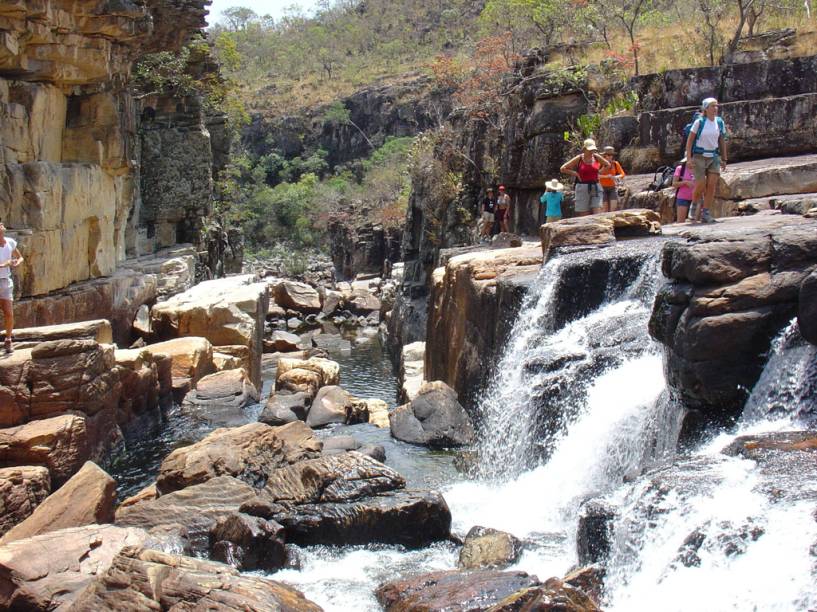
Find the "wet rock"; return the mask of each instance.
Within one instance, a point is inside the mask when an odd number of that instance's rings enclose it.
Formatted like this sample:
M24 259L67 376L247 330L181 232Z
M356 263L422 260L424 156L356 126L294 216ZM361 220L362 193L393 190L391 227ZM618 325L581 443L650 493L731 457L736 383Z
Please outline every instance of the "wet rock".
M352 436L334 436L324 439L322 455L335 455L353 450L382 463L386 458L385 448L381 445L364 445Z
M141 349L115 350L115 360L118 370L121 387L121 396L118 408L118 421L127 422L135 415L142 414L149 410L155 410L160 404L160 400L166 401L170 399L168 392L172 384L170 380L159 381L159 367L150 353ZM166 370L161 373L167 375Z
M391 432L394 437L405 442L437 448L464 446L472 442L475 434L470 418L458 401L455 392L443 382L436 382L423 385L417 396L411 403L397 408L390 414Z
M128 507L144 501L155 500L159 495L155 483L148 485L138 492L124 500L119 504L118 509Z
M806 340L813 344L817 345L817 270L816 270L803 280L800 289L798 307L798 322L801 333Z
M113 521L117 482L94 463L88 461L71 479L42 502L29 517L14 527L0 539L0 546L19 540L61 529L86 525L109 523Z
M291 281L283 281L274 286L273 295L276 303L283 308L287 308L306 313L316 313L321 311L321 303L319 294L314 288L304 283L300 283Z
M265 351L266 352L280 352L284 353L299 350L301 346L301 340L299 336L283 331L274 331L270 341L265 343L265 347L269 346L273 350Z
M505 572L494 570L460 571L453 570L434 572L388 582L378 587L375 593L378 601L387 612L398 612L412 610L421 610L442 612L446 610L459 611L487 609L519 591L539 584L538 578L522 572Z
M20 466L22 467L4 468L0 469L0 536L4 535L13 527L29 517L32 513L50 493L50 475L46 467L36 466Z
M125 547L146 545L160 547L161 543L141 529L123 528L111 525L90 525L83 527L64 529L10 543L0 548L0 608L8 610L47 611L68 606L96 575L104 573L110 566L115 556Z
M578 589L592 598L593 602L598 606L602 599L604 592L604 579L606 575L606 570L601 565L588 565L590 566L581 567L570 572L564 577L564 583Z
M282 583L258 577L241 575L237 570L220 563L176 555L139 547L127 547L113 559L108 570L95 578L79 596L71 609L75 611L111 609L133 611L149 609L190 609L235 611L254 610L285 610L295 612L320 612L321 608L305 598L301 592Z
M209 544L209 530L219 518L237 512L243 503L257 499L257 491L243 482L230 476L219 476L200 484L162 495L155 499L147 499L126 507L117 508L115 519L116 525L127 527L140 527L147 530L161 528L173 533L184 533L189 539L190 550L195 554L202 554L207 552Z
M577 531L577 549L579 564L583 566L599 563L604 563L612 549L612 531L616 513L613 507L603 502L597 501L589 501L581 507Z
M284 541L284 529L279 524L258 517L240 513L236 513L220 518L209 532L211 559L233 566L240 571L274 571L281 568L286 564L287 552Z
M304 422L311 403L309 395L305 393L285 393L283 392L270 395L261 414L258 419L261 422L273 426L280 426L300 420Z
M566 584L557 578L550 578L542 585L524 589L504 599L496 605L487 608L486 612L590 612L601 612L601 608L584 592Z
M329 352L335 351L340 352L351 352L351 342L339 335L331 334L320 334L312 337L312 345L317 348L325 350Z
M28 465L44 465L50 472L52 487L56 488L65 483L91 456L91 445L88 434L86 420L83 416L65 415L48 419L38 420L17 427L0 430L0 465L5 466Z
M518 560L522 550L522 543L511 534L488 528L476 526L470 529L460 552L458 567L465 569L494 568L501 569L511 565Z
M298 448L286 449L292 441L278 435L279 429L260 423L251 423L241 427L217 429L202 440L192 445L177 449L165 458L160 468L156 483L157 489L162 495L224 475L234 476L256 487L262 487L272 471L289 463L291 458L300 459L313 453L308 439L297 440Z
M214 373L206 376L199 381L195 388L186 395L183 402L185 406L203 410L214 408L240 409L259 401L259 395L257 389L249 379L246 371L242 368L238 368Z
M346 424L364 423L368 421L367 405L356 398L340 387L331 385L321 388L317 393L308 412L306 420L307 425L314 428L320 427L335 423Z

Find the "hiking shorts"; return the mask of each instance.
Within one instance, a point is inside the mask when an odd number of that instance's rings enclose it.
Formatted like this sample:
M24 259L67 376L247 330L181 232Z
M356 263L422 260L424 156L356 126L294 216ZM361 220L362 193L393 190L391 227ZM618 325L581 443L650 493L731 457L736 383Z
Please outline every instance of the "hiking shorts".
M13 280L8 277L0 277L0 300L13 300Z
M711 157L706 157L702 154L695 154L693 157L693 173L697 180L700 177L704 177L710 174L720 174L720 156L717 154Z
M486 212L488 211L483 211L482 216L482 220L486 222L493 222L494 220L494 213Z
M602 202L601 189L598 183L577 183L575 186L575 212L588 212L592 209L596 209L601 208Z
M603 201L609 201L618 200L618 192L617 187L603 187Z
M688 207L692 204L690 200L682 199L678 198L677 200L676 198L676 207Z

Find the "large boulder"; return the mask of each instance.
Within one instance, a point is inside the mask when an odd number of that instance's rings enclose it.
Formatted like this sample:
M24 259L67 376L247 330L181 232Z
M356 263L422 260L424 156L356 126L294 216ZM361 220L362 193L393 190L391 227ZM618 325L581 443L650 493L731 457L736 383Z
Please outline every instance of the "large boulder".
M50 475L47 469L41 466L20 466L22 467L4 468L0 469L0 536L31 515L41 502L46 499L50 492Z
M295 334L280 330L275 330L270 340L265 341L265 349L269 348L268 352L279 352L283 353L297 351L302 347L302 342L300 337Z
M451 515L443 497L437 492L403 491L406 479L390 468L357 452L349 452L296 463L272 473L263 492L263 497L274 506L284 504L284 508L276 507L258 514L275 520L286 528L287 541L299 544L360 544L379 542L418 547L449 537Z
M583 217L576 217L542 225L540 229L540 237L544 259L547 259L552 249L575 246L605 245L614 241L618 237L650 236L661 233L660 215L649 209L631 209Z
M265 405L264 409L258 418L259 422L274 426L279 426L294 422L299 420L304 421L311 405L310 397L307 393L299 392L297 393L274 393L269 396Z
M75 411L91 416L103 412L113 414L118 404L121 388L119 377L115 369L114 347L110 345L101 345L94 340L68 339L41 342L30 349L20 349L5 358L0 364L0 426L15 426L32 419L39 419Z
M390 413L391 432L395 438L409 443L437 448L459 447L469 444L473 441L475 434L470 418L458 401L456 393L443 382L426 383L420 390L416 398L406 405L398 407Z
M73 415L64 415L52 418L34 421L21 426L0 430L0 466L35 465L45 466L50 472L52 487L57 488L67 481L91 456L92 450L85 417Z
M519 557L522 551L522 542L512 535L498 530L476 526L469 530L460 553L458 566L464 569L495 568L503 568L513 564Z
M241 427L217 429L195 444L177 449L165 458L159 470L156 485L159 492L164 494L198 484L219 476L230 475L256 487L263 487L272 471L289 464L287 442L277 434L277 429L262 423L251 423ZM314 451L306 450L304 456L308 456ZM308 446L308 442L304 442L300 447ZM304 455L295 455L300 459Z
M248 372L251 380L258 389L261 385L261 356L263 352L263 341L264 327L269 301L266 284L257 282L251 274L224 278L203 282L184 292L154 306L151 311L151 327L157 339L164 340L180 337L195 336L206 338L214 346L242 345L248 347L252 356Z
M209 549L209 530L222 517L237 512L242 504L257 500L257 491L249 485L231 476L220 476L199 484L153 498L147 498L127 506L121 506L116 510L115 524L125 527L138 527L148 530L158 529L172 533L183 535L189 539L189 549L194 554L205 554Z
M66 528L95 524L109 523L113 521L117 482L94 463L88 461L69 481L43 501L28 518L13 528L0 539L0 546L18 540Z
M154 356L165 355L171 359L171 370L173 378L182 378L189 379L191 386L195 386L200 379L213 371L213 346L206 338L192 336L174 339L149 345L143 349Z
M116 555L126 546L162 546L161 542L140 529L124 528L112 525L89 525L83 527L64 529L17 541L0 547L0 608L5 610L48 611L66 608L95 577L107 571Z
M207 411L208 408L240 409L257 402L259 398L259 394L254 384L250 381L246 371L242 368L221 371L206 376L199 381L195 389L191 390L184 398L184 405Z
M329 385L338 385L340 378L340 368L336 362L320 357L312 357L308 359L279 358L276 375L276 391L288 391L294 393L302 392L314 398L320 388Z
M287 551L284 540L284 530L282 526L272 521L242 513L237 513L221 517L211 529L209 534L211 558L232 566L241 571L251 571L255 570L274 571L284 566L287 560Z
M317 393L312 403L306 418L306 424L312 428L316 428L331 424L354 424L368 421L367 405L356 398L339 386L329 385L321 388Z
M568 584L557 578L550 578L542 585L526 588L509 596L486 610L486 612L516 612L520 611L563 612L601 612L601 608L597 604L587 593Z
M803 280L801 285L798 303L798 320L801 333L806 340L813 344L817 345L817 269Z
M302 283L291 281L283 281L274 286L273 292L274 298L277 304L283 308L295 310L306 313L317 313L321 311L321 304L319 292L309 285Z
M285 584L254 576L242 575L235 569L220 563L176 555L134 546L124 549L112 561L108 570L100 573L84 590L69 609L75 612L86 610L118 610L135 612L145 610L214 610L243 612L247 610L277 610L291 612L320 612L321 608L305 598L301 592Z
M666 243L662 260L663 274L671 280L658 291L649 326L650 334L666 346L666 368L668 382L699 422L727 423L736 418L765 365L771 341L798 312L798 297L806 277L817 268L817 222L792 215L760 214L747 218L725 219L714 227L685 230L682 235L687 241Z
M376 589L375 596L386 612L400 612L412 610L422 610L430 612L484 610L523 589L536 586L540 583L536 577L523 572L505 572L493 570L459 571L449 570L422 574L385 583Z

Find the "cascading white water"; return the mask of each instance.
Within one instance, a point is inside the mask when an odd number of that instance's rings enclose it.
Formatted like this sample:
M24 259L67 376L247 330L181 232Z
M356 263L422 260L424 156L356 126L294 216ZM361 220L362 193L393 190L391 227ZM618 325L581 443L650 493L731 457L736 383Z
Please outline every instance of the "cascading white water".
M795 482L784 482L785 474L765 472L763 466L751 460L728 456L721 453L737 436L785 431L800 428L799 418L805 414L813 415L816 401L813 390L817 351L801 341L794 323L775 341L767 366L752 393L737 431L721 435L701 447L687 460L646 477L630 487L623 487L609 498L618 508L613 553L608 563L606 609L626 611L651 610L787 610L809 610L817 608L817 564L814 553L817 542L817 522L814 515L817 483L813 477L794 475ZM781 413L781 400L788 401L788 414ZM769 487L778 491L770 496Z

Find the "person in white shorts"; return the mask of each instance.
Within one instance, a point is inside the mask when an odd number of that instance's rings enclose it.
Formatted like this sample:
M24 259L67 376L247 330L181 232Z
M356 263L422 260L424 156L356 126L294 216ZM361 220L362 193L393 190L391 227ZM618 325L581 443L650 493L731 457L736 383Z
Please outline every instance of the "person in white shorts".
M15 268L21 264L24 259L17 248L17 243L14 239L5 237L5 225L0 221L0 307L3 311L5 326L4 350L9 353L13 350L12 337L14 320L13 315L13 280L11 274L11 268Z

